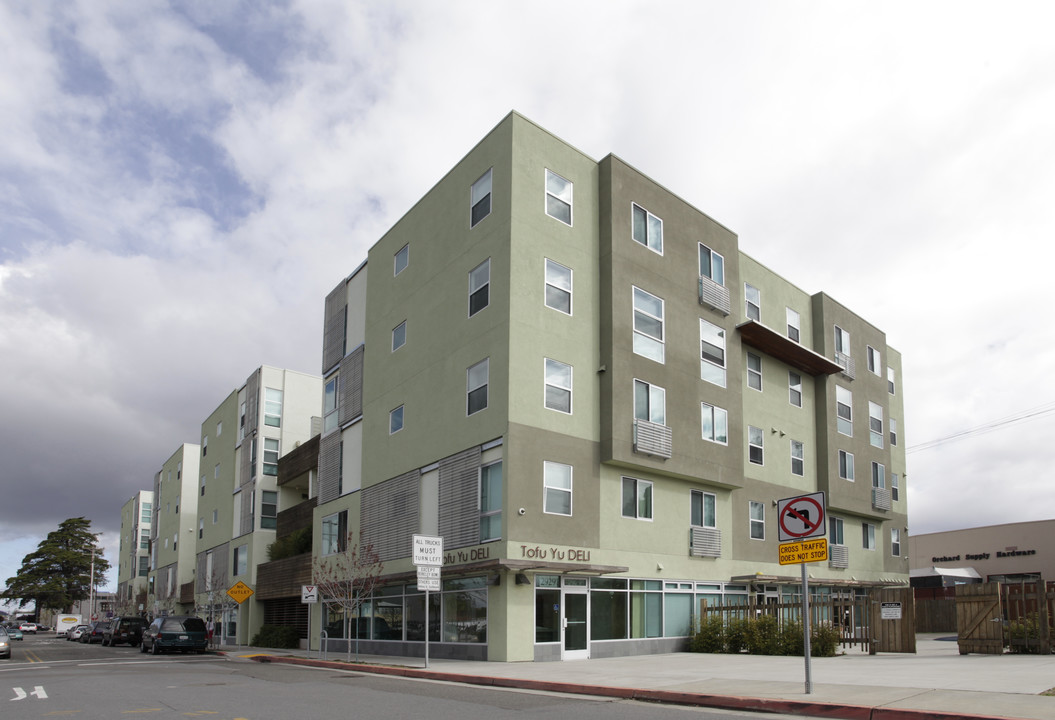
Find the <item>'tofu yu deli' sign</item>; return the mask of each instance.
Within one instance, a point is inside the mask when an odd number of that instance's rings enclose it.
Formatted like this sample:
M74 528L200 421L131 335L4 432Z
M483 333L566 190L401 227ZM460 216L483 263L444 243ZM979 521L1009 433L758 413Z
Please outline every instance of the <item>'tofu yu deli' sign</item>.
M588 563L591 559L591 551L586 549L554 546L534 545L519 545L520 559L545 560L556 562L579 562ZM491 559L492 545L485 545L480 547L452 550L445 553L443 561L444 566L461 564Z

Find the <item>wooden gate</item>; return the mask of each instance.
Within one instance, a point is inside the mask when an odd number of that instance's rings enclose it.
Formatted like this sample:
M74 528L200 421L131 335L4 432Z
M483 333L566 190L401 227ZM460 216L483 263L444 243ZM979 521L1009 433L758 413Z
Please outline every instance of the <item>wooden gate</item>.
M1030 653L1049 654L1052 650L1051 633L1052 603L1055 598L1055 588L1048 588L1042 578L1032 582L1003 582L1000 589L1003 617L1006 621L1005 641L1011 653Z
M915 628L914 595L911 587L894 587L874 590L871 597L871 607L873 643L871 652L916 653Z
M1003 654L1003 621L1000 598L1000 583L964 584L956 587L956 605L959 654L977 653L984 654Z

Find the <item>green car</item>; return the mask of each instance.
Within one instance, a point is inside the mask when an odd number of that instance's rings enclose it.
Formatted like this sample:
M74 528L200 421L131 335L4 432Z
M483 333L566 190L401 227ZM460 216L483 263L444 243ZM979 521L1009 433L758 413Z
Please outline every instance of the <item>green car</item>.
M23 632L17 627L7 627L5 628L0 628L6 631L11 640L23 640Z
M156 618L143 632L140 647L142 653L150 652L156 655L163 651L176 650L183 652L194 651L202 653L207 649L208 643L205 623L201 618L193 616L169 616Z

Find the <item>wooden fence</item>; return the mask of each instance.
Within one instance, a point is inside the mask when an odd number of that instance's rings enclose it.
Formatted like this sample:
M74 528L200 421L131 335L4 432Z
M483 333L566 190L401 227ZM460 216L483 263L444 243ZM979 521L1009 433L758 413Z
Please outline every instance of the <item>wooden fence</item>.
M811 626L834 626L840 630L840 645L844 648L859 648L865 651L872 651L872 617L870 601L867 597L835 598L809 601ZM744 620L766 615L775 617L781 630L789 623L799 623L802 619L802 602L779 603L775 602L758 603L753 601L746 604L706 606L700 608L702 622L719 615L727 626L732 620Z

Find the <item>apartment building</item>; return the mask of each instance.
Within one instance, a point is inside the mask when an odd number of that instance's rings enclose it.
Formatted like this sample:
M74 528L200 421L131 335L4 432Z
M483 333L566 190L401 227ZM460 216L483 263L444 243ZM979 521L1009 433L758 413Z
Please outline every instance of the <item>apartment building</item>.
M118 573L118 581L115 604L129 614L135 614L144 610L147 599L148 579L150 568L150 543L152 534L154 506L154 493L150 491L139 491L122 506L120 535L117 567Z
M195 548L193 518L197 517L200 445L185 442L168 458L154 478L155 511L151 549L151 564L148 613L152 615L194 613L193 589Z
M357 542L374 547L383 563L383 586L362 613L369 622L347 622L338 604L324 602L314 630L341 639L358 627L360 651L420 656L425 640L425 594L418 591L411 559L413 533L444 537L443 591L428 596L431 655L505 661L569 659L672 651L681 648L701 604L788 601L801 595L799 568L778 565L778 500L824 490L831 560L809 567L811 592L821 597L908 582L901 359L883 331L824 293L807 293L740 250L736 234L612 154L598 162L512 112L370 249L367 259L335 287L325 301L323 357L324 399L314 553L319 561Z

